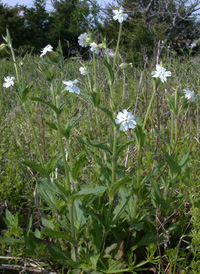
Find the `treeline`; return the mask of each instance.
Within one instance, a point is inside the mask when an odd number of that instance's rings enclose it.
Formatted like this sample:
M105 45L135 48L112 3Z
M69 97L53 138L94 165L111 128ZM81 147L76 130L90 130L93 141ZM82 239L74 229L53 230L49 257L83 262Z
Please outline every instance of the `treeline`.
M0 38L2 43L3 41L2 36L5 36L6 28L9 29L13 42L14 47L23 51L27 50L36 53L38 53L45 45L50 44L54 47L58 46L58 41L61 41L65 54L68 54L70 49L78 47L77 38L80 34L88 29L98 29L98 21L99 7L95 1L79 0L59 0L61 1L54 0L52 1L53 7L52 11L48 12L46 8L46 0L34 0L31 8L21 5L17 5L13 8L0 2Z
M110 41L117 38L118 32L118 24L113 19L112 9L118 7L122 4L126 12L129 16L123 27L123 37L122 42L126 50L125 52L130 59L136 59L142 56L148 56L152 54L154 46L160 40L170 42L176 47L186 47L190 48L194 40L198 42L200 35L199 21L197 19L197 14L200 7L200 1L152 0L135 0L113 1L113 5L108 5L103 10L95 0L52 0L53 10L48 12L46 8L46 0L34 0L32 7L18 5L11 7L0 2L0 40L3 44L2 36L6 34L6 28L8 28L13 39L13 45L22 54L27 51L34 53L39 53L41 49L48 44L51 44L55 49L60 39L65 56L69 56L74 55L81 50L78 45L77 39L80 34L89 30L94 31L97 37L100 33Z

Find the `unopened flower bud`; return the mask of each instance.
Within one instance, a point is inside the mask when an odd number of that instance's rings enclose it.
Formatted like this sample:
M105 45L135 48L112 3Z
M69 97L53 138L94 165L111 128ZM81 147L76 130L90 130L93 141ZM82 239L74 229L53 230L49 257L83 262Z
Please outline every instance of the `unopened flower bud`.
M5 49L6 48L6 44L4 43L0 45L0 51Z
M99 49L103 49L103 44L101 43L98 45Z
M89 45L91 42L91 38L89 37L85 39L85 43Z
M103 42L98 45L99 47L99 49L106 49L106 44L107 43Z
M121 70L126 70L128 68L129 64L125 63L121 63L119 66Z

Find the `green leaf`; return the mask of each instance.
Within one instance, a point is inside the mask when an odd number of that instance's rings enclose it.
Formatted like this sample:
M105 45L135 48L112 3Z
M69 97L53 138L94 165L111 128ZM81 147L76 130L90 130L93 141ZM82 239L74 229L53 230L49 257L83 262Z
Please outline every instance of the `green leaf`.
M56 107L56 106L47 101L45 101L42 99L38 97L32 97L31 100L34 101L40 102L50 107L55 113L59 115L61 112L61 110Z
M31 90L33 85L31 85L27 87L23 90L21 99L23 103L26 102L28 95L29 94Z
M27 230L27 234L29 234L30 231L32 226L32 215L29 220L29 222Z
M190 152L189 152L185 154L179 162L179 166L182 168L187 164L189 160Z
M102 143L98 141L92 141L85 138L77 137L77 139L80 143L89 145L103 150L107 152L111 153L111 152L108 147L105 143Z
M8 244L12 243L17 244L24 244L24 241L20 239L13 238L9 237L3 237L5 238L0 238L0 243L4 243Z
M69 194L69 190L68 192L61 183L57 182L49 182L48 180L44 179L36 179L37 181L39 194L40 193L44 198L45 194L44 196L45 191L50 191L49 194L52 193L55 195L56 192L62 200L66 203L68 203ZM49 197L52 198L54 197Z
M106 187L102 186L98 186L94 188L88 187L82 188L82 190L80 190L80 191L76 193L76 195L81 196L91 195L91 194L96 196L104 193L107 189Z
M40 165L33 162L26 160L28 161L23 161L22 164L23 164L38 172L44 177L48 176L47 175L46 170Z
M57 130L57 126L53 123L47 122L45 123L51 128L55 130Z
M86 224L86 218L84 212L85 211L81 208L82 204L81 200L80 199L76 199L74 202L73 210L73 214L74 218L73 219L75 228L76 226L77 231L81 231L82 227Z
M56 157L52 157L48 162L46 165L46 169L48 174L49 174L53 171L55 167L62 157L62 155L60 155Z
M174 115L178 115L177 114L175 103L175 99L171 96L168 94L165 95L166 97L169 108L170 109L173 114L174 112Z
M68 257L64 251L59 247L55 245L51 245L51 246L48 244L46 244L46 246L49 252L53 259L57 262L59 262L65 266L69 266L76 269L78 268L79 264L71 260L70 257Z
M53 230L54 228L54 224L48 220L44 218L42 218L42 222L43 226L47 227L48 228Z
M115 208L113 212L113 215L112 224L116 224L119 219L121 216L121 215L125 213L125 209L129 201L130 197L131 196L127 197L123 196L125 197L120 197L120 201L119 202Z
M115 126L116 124L115 123L115 119L113 117L113 113L107 109L105 108L100 108L110 119Z
M99 107L100 103L100 97L98 93L94 92L92 92L91 95L92 102L94 107L97 108Z
M82 119L84 114L85 114L85 110L78 118L73 121L69 123L66 129L67 130L62 130L62 134L68 139L69 138L71 129Z
M160 132L161 131L156 130L158 129L154 127L154 128L156 135L158 135L160 139L163 143L167 145L168 149L169 151L170 149L170 145L168 141L164 138Z
M98 255L94 255L90 257L90 260L93 268L96 269L97 265L100 255L101 254L96 254Z
M147 234L140 239L137 243L137 245L136 243L137 247L143 246L147 246L151 244L156 244L157 242L157 237L156 233L154 234Z
M118 147L117 145L117 155L118 155L122 152L123 152L126 147L135 143L135 140L133 139L131 139L127 141L122 144L121 143Z
M181 168L178 164L178 163L174 161L172 157L166 154L166 156L165 154L166 160L169 166L171 174L172 179L173 179L180 173L181 169Z
M144 131L143 133L142 127L141 127L138 125L137 125L134 130L135 138L136 138L136 142L138 150L139 150L143 147L145 136Z
M113 183L115 184L111 186L111 190L110 193L113 197L115 194L119 189L120 188L127 182L130 176L130 173L128 174L123 178L119 179L116 183Z
M112 69L112 65L105 59L103 63L104 63L104 65L107 69L108 75L109 83L112 87L114 80L114 70Z
M78 179L80 171L86 159L86 156L84 155L82 155L78 157L73 165L72 172L72 176L73 180L77 181L76 180Z
M58 239L62 239L67 241L74 245L76 245L76 241L67 233L62 231L58 231L46 228L42 230L43 234L45 234L47 236L51 237L55 238L54 237Z
M38 70L39 72L43 74L43 75L46 79L46 80L50 82L54 79L55 75L54 71L50 68L48 69L42 70Z
M152 179L151 182L151 194L153 201L152 200L152 204L153 202L155 209L157 205L161 206L162 209L165 209L166 208L165 201L162 196L160 190L159 183Z
M59 110L61 114L65 108L65 106L71 101L68 100L64 102L60 104Z

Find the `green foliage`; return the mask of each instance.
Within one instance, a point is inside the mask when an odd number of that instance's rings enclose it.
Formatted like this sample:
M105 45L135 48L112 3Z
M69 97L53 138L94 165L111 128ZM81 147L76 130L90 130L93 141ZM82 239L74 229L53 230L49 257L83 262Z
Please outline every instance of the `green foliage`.
M111 58L106 61L98 60L94 62L86 61L84 64L90 72L87 76L79 75L80 60L64 60L60 42L57 51L42 58L27 56L24 60L24 66L20 66L21 59L16 58L15 67L16 79L14 86L7 89L2 86L1 93L2 114L6 117L0 124L1 128L2 146L0 151L1 167L1 210L0 221L2 219L0 243L2 247L2 255L8 255L15 258L18 264L22 266L24 257L27 261L32 258L46 271L55 271L61 273L146 273L154 271L159 273L198 272L199 255L199 242L198 153L196 148L198 139L198 113L196 109L198 103L183 105L182 90L190 83L194 84L193 88L199 84L197 78L199 65L182 62L171 55L163 59L164 66L173 73L167 84L158 80L157 85L152 84L150 71L155 69L149 61L141 81L141 72L136 68L120 72L118 59L114 67ZM135 112L136 127L123 132L115 121L117 114L116 110L121 111L126 108L131 113ZM80 94L74 94L66 91L61 81L79 79ZM154 89L159 93L148 114L146 125L143 129L145 115ZM4 76L15 75L7 61L3 60L1 64ZM179 78L178 94L173 92L176 86ZM89 86L96 86L95 93ZM138 92L138 104L134 110ZM97 74L92 74L95 65ZM167 86L167 96L163 93ZM194 99L199 99L196 91ZM173 120L173 115L179 115Z

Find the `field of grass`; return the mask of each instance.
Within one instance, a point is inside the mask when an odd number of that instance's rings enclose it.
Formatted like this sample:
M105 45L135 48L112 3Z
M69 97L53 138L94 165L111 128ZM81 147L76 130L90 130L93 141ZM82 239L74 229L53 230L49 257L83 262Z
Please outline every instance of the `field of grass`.
M0 151L0 245L0 273L114 273L161 273L169 274L200 273L200 238L199 161L200 157L199 122L199 76L200 66L198 57L178 56L167 48L159 58L159 62L172 75L162 82L159 78L153 78L151 73L156 70L156 56L137 67L133 64L119 65L125 61L117 53L114 58L100 58L94 54L92 60L84 61L78 58L64 60L60 46L57 50L42 57L26 55L13 61L11 57L1 60L0 109L1 114L0 129L1 146ZM123 131L115 119L125 109L134 115L135 127ZM80 92L69 92L62 81L79 80L73 85L79 88ZM7 76L15 76L14 86L8 88L2 87ZM186 98L183 89L194 91L194 100ZM87 71L86 76L80 73L79 68L84 66Z

